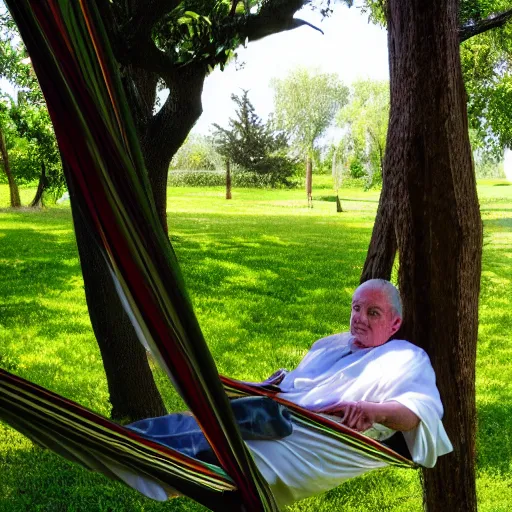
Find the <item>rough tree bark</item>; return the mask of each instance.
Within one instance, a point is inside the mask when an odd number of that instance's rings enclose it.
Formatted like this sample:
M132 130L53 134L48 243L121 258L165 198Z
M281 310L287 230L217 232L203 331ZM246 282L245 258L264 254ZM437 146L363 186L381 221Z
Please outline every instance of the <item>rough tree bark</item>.
M21 207L21 204L18 187L15 181L10 167L7 149L6 149L4 133L0 130L0 155L3 165L4 173L6 174L8 181L10 193L10 206L13 208Z
M361 283L369 279L377 277L389 280L390 278L397 249L395 228L394 224L395 218L395 207L397 199L397 192L392 168L388 168L385 161L383 169L383 185L371 240L360 280Z
M400 262L399 279L405 314L403 335L427 351L436 372L438 385L445 408L444 423L455 452L440 459L435 468L424 471L424 501L428 511L448 510L455 512L476 511L475 472L475 369L482 242L482 230L468 132L465 96L460 65L457 26L457 0L408 1L388 0L388 42L390 63L391 110L384 171L384 188L363 278L388 277L392 266L393 243L395 239ZM379 237L383 245L382 254L378 253Z

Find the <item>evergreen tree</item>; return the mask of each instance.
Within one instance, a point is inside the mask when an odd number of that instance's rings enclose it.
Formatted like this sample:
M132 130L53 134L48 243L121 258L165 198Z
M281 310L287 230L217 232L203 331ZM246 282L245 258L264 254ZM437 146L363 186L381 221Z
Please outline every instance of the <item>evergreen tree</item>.
M266 123L256 114L255 109L248 97L248 90L243 90L241 95L232 94L231 98L237 106L235 118L229 118L229 128L224 128L214 123L215 130L213 134L213 140L218 152L228 160L237 166L247 171L267 176L269 183L273 186L280 184L288 185L290 176L294 173L294 162L288 158L286 154L288 147L287 138L284 132L276 131L272 125L272 120Z

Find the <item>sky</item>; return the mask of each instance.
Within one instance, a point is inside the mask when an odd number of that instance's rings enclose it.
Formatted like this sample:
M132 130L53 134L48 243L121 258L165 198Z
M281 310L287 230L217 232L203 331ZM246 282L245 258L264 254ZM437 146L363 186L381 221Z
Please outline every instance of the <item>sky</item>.
M203 114L192 130L196 133L209 134L212 122L226 127L229 118L234 112L234 105L230 98L232 93L238 93L242 89L249 89L249 97L255 108L256 113L265 119L273 109L273 94L269 84L272 78L283 78L296 67L302 66L328 73L337 73L342 81L347 85L359 78L368 78L386 81L389 77L386 30L369 23L367 15L361 13L355 1L355 7L349 8L344 5L335 4L335 10L332 16L322 21L320 15L306 7L295 16L306 20L324 30L324 35L308 26L264 38L237 51L239 59L230 63L223 72L217 69L206 78L202 97ZM241 61L245 65L237 70Z

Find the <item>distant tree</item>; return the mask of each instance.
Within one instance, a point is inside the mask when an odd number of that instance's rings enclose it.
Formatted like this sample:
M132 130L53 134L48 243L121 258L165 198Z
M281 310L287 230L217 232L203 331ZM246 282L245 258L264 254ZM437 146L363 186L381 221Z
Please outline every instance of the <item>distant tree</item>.
M359 160L365 170L366 184L368 188L382 182L382 174L389 115L389 81L358 80L352 84L349 103L340 110L337 119L337 124L345 130L345 146L352 146L351 157Z
M6 137L6 131L7 131L10 119L6 109L0 108L0 159L2 164L2 168L8 182L10 194L10 205L13 209L21 206L21 204L18 186L14 178L11 166Z
M254 107L249 99L247 90L243 90L241 96L232 94L231 98L236 105L235 117L229 119L229 128L224 128L215 123L212 137L216 148L219 153L232 163L247 171L268 176L270 185L284 184L289 185L289 179L295 170L294 162L286 156L288 145L286 135L281 131L275 130L272 121L265 123L256 113Z
M348 162L350 147L346 140L342 139L337 145L333 145L329 154L331 161L331 169L333 181L333 187L336 193L336 209L339 214L343 211L339 196L339 189L341 188L343 180L347 172Z
M8 80L17 90L16 100L6 94L2 96L1 108L3 112L4 120L10 127L12 146L11 152L15 158L11 158L12 172L17 183L31 183L39 179L39 185L31 206L43 205L43 192L50 193L55 196L60 195L65 188L65 183L57 144L52 125L43 96L24 47L16 36L14 25L11 18L6 15L0 15L0 76Z
M43 206L44 196L51 195L55 199L62 194L66 187L57 143L49 115L45 106L39 103L30 103L24 99L23 95L18 94L18 104L12 105L10 114L16 126L18 135L28 141L29 157L32 163L32 171L25 177L25 181L38 179L39 183L35 196L31 202L30 206Z
M19 185L30 184L39 181L36 194L29 206L43 206L43 194L51 194L55 198L63 193L66 186L62 170L59 153L51 122L47 110L43 105L25 103L21 92L17 103L10 97L6 95L0 98L0 121L4 142L4 150L9 162L8 167L11 175L8 180L12 195L17 195L13 188Z
M190 134L175 155L171 161L170 169L183 170L210 170L219 169L224 160L216 150L210 138L199 134Z
M348 96L348 89L340 81L336 74L313 73L303 68L299 68L291 72L285 79L275 79L270 83L274 89L274 100L277 126L287 132L295 149L306 159L306 192L309 206L312 206L312 171L315 146L331 124L337 111L346 103Z

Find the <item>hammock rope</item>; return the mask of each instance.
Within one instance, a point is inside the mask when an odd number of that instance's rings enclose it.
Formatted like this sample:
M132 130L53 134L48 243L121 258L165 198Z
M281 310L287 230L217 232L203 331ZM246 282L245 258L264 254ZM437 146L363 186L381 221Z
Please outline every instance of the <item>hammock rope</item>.
M264 389L223 377L221 381L192 308L174 252L162 228L152 202L147 175L120 79L94 0L7 0L7 4L19 28L45 96L60 147L66 179L80 213L101 247L124 305L141 340L167 374L194 414L220 462L222 469L195 460L152 442L68 400L0 369L0 418L38 442L85 466L113 476L108 464L121 464L129 470L151 477L167 489L186 494L216 511L228 500L239 509L270 511L278 510L272 493L253 461L240 435L232 414L227 395L274 394ZM366 454L396 465L411 466L411 462L379 444L344 427L273 396L289 406L296 421L355 446Z

